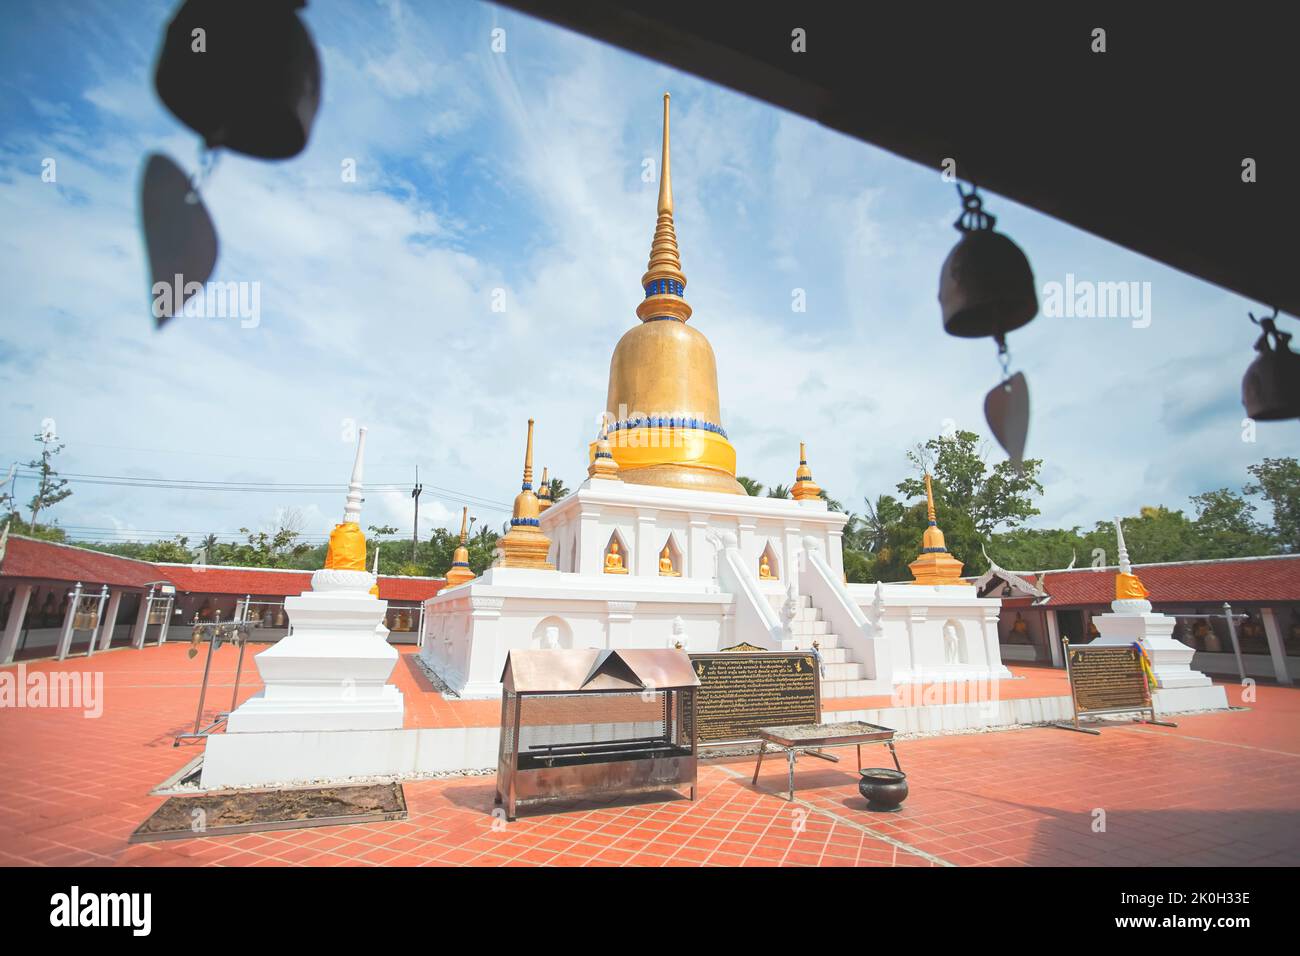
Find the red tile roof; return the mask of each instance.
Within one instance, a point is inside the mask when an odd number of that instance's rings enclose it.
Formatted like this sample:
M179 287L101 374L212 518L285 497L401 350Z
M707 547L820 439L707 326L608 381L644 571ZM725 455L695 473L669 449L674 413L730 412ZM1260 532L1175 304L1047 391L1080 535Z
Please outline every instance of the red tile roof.
M1300 602L1300 555L1142 565L1132 567L1145 586L1154 605L1183 604L1260 603ZM1116 568L1046 572L1042 587L1050 594L1049 607L1107 604L1113 599Z
M81 548L10 534L0 568L0 577L78 581L88 584L141 588L152 582L168 579L166 575L151 563Z
M189 565L159 564L157 569L181 591L199 593L274 596L298 595L310 589L312 572L269 569ZM441 578L402 577L379 575L379 597L384 600L421 601L433 596L446 584Z
M156 581L169 581L181 592L267 596L294 596L310 589L311 571L307 571L152 563L14 535L9 538L5 555L0 564L0 577L80 581L86 584L139 588ZM388 576L380 575L379 595L382 600L421 601L436 594L445 584L444 579Z

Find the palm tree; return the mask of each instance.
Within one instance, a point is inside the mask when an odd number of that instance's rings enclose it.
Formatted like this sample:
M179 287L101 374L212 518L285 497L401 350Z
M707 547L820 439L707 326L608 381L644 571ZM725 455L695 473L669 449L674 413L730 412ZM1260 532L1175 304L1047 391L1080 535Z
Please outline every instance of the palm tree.
M791 498L791 490L789 486L783 484L779 484L770 488L767 493L767 497L774 498Z
M840 513L847 513L843 503L829 496L825 489L821 489L819 493L820 498L826 502L829 511Z
M548 483L552 500L553 502L557 502L570 493L570 489L568 489L560 478L551 478Z
M753 496L757 496L761 495L764 487L762 483L758 482L751 478L741 475L736 478L737 482L743 487L748 495Z

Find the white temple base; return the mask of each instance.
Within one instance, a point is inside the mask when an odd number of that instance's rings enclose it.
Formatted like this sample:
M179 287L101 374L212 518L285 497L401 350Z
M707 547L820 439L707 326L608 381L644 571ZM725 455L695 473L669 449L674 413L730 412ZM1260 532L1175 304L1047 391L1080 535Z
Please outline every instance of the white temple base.
M399 729L403 726L404 704L401 691L387 682L400 654L377 631L388 606L368 593L375 578L366 572L317 571L312 577L313 590L284 601L294 629L290 635L255 657L265 688L230 714L226 730L229 735L278 731L325 731Z
M1207 675L1190 667L1195 650L1172 636L1176 621L1172 616L1153 613L1110 613L1093 617L1093 621L1100 633L1090 646L1127 646L1137 641L1144 647L1151 661L1158 687L1153 696L1155 710L1165 713L1196 710L1227 709L1229 705L1223 687L1215 686Z

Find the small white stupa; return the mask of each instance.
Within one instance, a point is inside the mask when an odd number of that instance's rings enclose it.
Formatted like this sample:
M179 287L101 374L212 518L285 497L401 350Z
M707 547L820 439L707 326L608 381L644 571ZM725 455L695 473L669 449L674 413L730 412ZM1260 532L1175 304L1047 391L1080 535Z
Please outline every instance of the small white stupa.
M289 635L254 658L266 688L230 714L227 734L275 731L327 731L393 729L403 727L404 710L402 693L388 681L400 655L385 639L387 631L383 624L387 602L377 599L377 577L366 569L366 541L359 525L366 428L361 428L343 521L332 530L325 565L313 574L311 590L284 602L293 629Z
M1153 612L1147 591L1133 571L1123 535L1121 521L1117 516L1114 520L1117 533L1119 570L1116 576L1115 593L1111 612L1092 618L1100 635L1091 643L1095 646L1140 644L1148 655L1158 686L1153 695L1156 710L1164 713L1210 709L1225 709L1229 706L1224 688L1213 684L1209 677L1191 667L1194 649L1173 637L1176 617Z

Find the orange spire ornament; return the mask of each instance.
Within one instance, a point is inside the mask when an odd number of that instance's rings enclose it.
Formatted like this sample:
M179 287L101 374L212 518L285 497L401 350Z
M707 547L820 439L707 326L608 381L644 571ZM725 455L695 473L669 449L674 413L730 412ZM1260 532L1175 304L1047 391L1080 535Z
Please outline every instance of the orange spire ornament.
M358 432L357 449L351 476L343 520L331 530L324 569L366 572L366 541L359 525L362 500L362 483L365 441L367 429L362 426Z
M961 578L963 564L952 556L946 547L944 536L937 524L931 477L927 472L924 477L927 500L927 515L928 525L923 537L923 547L921 555L909 565L914 578L913 583L919 585L961 585L965 583Z
M800 442L800 461L796 473L796 480L792 488L792 497L797 500L820 500L821 488L814 482L811 470L806 459L806 447L804 442Z
M467 507L463 507L459 544L454 553L452 565L445 576L448 587L454 587L474 579L475 575L470 568L467 546Z
M546 560L551 541L540 529L540 508L538 500L532 489L532 469L534 420L530 418L528 422L527 442L521 491L515 498L509 532L499 541L496 565L502 567L554 570L554 565Z

